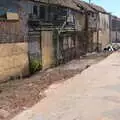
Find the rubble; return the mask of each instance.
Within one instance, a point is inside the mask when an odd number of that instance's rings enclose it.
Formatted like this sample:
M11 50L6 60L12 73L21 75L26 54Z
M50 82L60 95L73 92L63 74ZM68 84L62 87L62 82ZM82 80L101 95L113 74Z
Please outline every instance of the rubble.
M0 119L4 119L6 118L11 114L9 112L3 109L0 109Z

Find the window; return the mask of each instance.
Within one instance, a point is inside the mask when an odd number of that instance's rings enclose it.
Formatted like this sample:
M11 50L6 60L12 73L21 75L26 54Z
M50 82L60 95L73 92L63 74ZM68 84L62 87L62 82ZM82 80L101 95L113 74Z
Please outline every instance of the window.
M63 48L64 50L74 48L75 46L75 37L70 35L66 36L65 36L63 40Z
M38 17L43 20L45 19L46 15L46 10L45 6L41 5L43 6L39 6L35 5L33 7L33 15L37 16Z
M35 4L33 7L33 15L36 15L37 17L38 13L38 8Z
M40 19L45 19L45 12L46 14L45 10L45 6L40 6L39 9L39 15Z
M75 47L75 43L76 45L75 40L75 36L73 35L71 39L72 41L71 40L72 44L72 47Z
M63 40L63 48L64 50L68 49L68 37L66 35Z
M107 29L109 29L109 23L107 23Z
M6 11L2 8L0 8L0 19L5 19L6 17Z
M92 13L92 17L95 17L94 14L95 13Z

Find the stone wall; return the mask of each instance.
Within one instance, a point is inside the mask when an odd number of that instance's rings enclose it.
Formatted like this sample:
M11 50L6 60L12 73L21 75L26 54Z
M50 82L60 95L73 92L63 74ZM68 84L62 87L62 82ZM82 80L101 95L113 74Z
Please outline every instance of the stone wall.
M28 54L28 44L26 43L8 43L4 44L0 44L0 82L4 81L5 80L12 78L10 77L19 76L25 76L29 74L29 69Z
M104 49L106 46L107 45L110 43L110 35L109 20L109 15L108 14L100 13L99 14L100 21L99 24L99 29L98 34L96 30L96 32L93 32L93 48L96 49L98 45L100 51Z
M79 13L75 12L74 14L75 18L75 26L76 30L81 31L85 29L85 15L83 15Z
M107 45L110 43L110 34L109 30L102 30L103 31L99 31L98 35L100 36L97 38L97 32L94 32L93 35L93 50L96 50L97 47L97 45L100 51L104 49L106 46ZM97 39L98 39L98 40L97 41Z
M101 45L102 51L106 46L107 45L110 43L110 36L109 32L110 34L109 30L105 30L107 31L100 31L99 34L99 42Z
M99 14L100 18L100 24L99 28L100 26L99 37L99 41L102 46L102 48L103 50L105 46L109 44L110 40L110 27L109 18L109 14L105 14L101 13Z

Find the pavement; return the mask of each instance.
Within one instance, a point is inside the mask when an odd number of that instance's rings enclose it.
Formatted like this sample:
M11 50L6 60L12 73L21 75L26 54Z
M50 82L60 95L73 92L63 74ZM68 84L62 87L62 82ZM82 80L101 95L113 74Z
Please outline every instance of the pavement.
M81 73L70 79L64 82L60 83L53 84L50 88L45 91L46 95L46 97L41 101L37 104L31 108L25 111L18 115L14 118L11 120L120 120L120 52L115 52L105 59L97 64L93 65Z

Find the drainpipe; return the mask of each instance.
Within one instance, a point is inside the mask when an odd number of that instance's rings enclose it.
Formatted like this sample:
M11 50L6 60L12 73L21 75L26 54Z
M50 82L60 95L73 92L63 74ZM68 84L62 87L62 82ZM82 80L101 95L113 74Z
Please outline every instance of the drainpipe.
M88 52L89 42L89 37L88 33L89 35L88 28L88 15L86 10L85 14L86 18L86 24L85 22L86 26L86 30L85 28L86 36L86 44L85 42L86 46L85 44L86 49L85 47L85 52Z
M65 26L67 22L68 21L64 21L64 22L61 28L59 29L58 29L57 42L57 57L59 61L60 55L60 38L59 40L60 36L60 35Z
M109 17L109 35L110 45L112 42L112 32L111 34L112 30L112 17L110 12Z
M117 16L116 18L115 26L116 36L116 43L117 41Z
M50 13L49 15L50 9L50 0L48 0L48 6L47 10L48 8L47 13L47 15L48 13L47 18L48 16L47 21L49 21Z
M116 31L116 44L117 42L117 29Z
M57 64L59 64L58 61L59 63L60 55L60 42L59 44L60 40L59 42L60 39L59 38L60 36L58 32L57 39Z
M97 27L97 49L96 49L98 53L99 51L99 33L100 23L99 12L97 14L97 22L98 20Z

